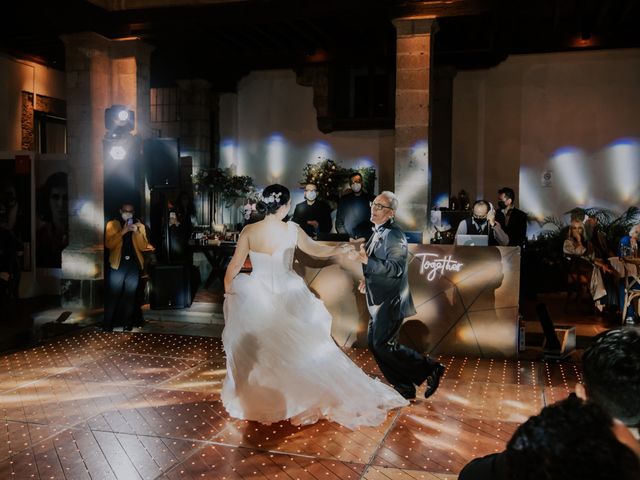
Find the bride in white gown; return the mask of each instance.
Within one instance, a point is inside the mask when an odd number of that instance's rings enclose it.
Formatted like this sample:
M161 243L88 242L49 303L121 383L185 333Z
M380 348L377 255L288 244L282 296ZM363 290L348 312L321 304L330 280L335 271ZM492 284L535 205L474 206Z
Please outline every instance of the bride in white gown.
M331 337L331 317L323 303L312 294L301 277L291 269L296 246L313 257L324 258L348 253L348 248L325 246L314 242L295 222L282 223L290 209L290 194L288 188L275 184L263 190L263 201L259 205L266 213L265 219L245 227L239 237L235 253L225 275L224 328L222 336L227 363L227 372L220 398L231 417L268 423L289 419L296 425L312 424L323 418L333 421L352 429L362 426L374 426L383 423L390 409L408 405L407 401L391 387L367 375L344 354ZM238 274L248 254L252 261L251 275Z

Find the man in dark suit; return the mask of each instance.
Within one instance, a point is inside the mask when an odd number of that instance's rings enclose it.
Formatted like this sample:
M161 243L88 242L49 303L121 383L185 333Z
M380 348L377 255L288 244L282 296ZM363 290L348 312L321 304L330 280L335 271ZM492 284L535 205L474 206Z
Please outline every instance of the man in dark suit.
M368 307L371 317L368 333L368 344L384 376L403 397L413 400L416 396L416 385L427 382L425 398L431 396L437 388L445 367L432 359L399 343L397 337L404 318L416 313L408 284L408 246L404 232L393 222L398 203L396 196L391 192L386 191L378 195L371 204L371 221L374 225L374 234L365 245L361 246L358 259L363 265L364 281L360 282L359 290L366 295Z
M509 187L503 187L498 192L498 210L494 219L503 227L503 229L509 238L508 246L517 246L524 247L526 242L527 224L527 216L525 212L516 208L514 204L515 200L515 191Z
M350 238L356 239L361 238L368 240L372 234L372 225L370 221L370 208L369 203L373 200L373 196L363 190L363 180L360 173L355 173L350 177L351 185L350 183L351 192L344 195L340 198L337 209L335 225L337 233L348 234Z
M292 219L293 222L298 224L310 237L317 238L318 233L326 233L330 232L332 228L331 209L328 204L321 200L317 199L318 193L316 185L310 183L305 186L304 201L296 205Z

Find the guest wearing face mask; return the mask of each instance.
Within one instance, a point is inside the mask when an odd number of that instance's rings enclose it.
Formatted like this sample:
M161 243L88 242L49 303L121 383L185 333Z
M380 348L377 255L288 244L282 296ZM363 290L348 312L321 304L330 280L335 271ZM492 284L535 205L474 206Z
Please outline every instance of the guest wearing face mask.
M133 327L135 298L141 272L144 265L144 261L142 252L148 248L148 244L145 225L139 220L134 218L134 206L130 203L123 203L120 209L120 218L109 221L106 226L105 239L105 246L109 251L109 261L110 267L108 272L103 331L113 331L114 319L121 319L124 326L123 330L131 331Z
M515 207L515 193L513 189L509 187L502 187L498 192L498 210L496 214L496 221L502 225L509 238L508 246L515 246L524 247L527 237L527 214Z
M480 235L489 235L488 244L494 246L498 245L505 246L509 244L509 238L498 221L495 220L495 212L489 203L484 200L477 200L473 205L473 213L472 217L462 220L459 225L456 233L456 237L461 234Z
M317 199L318 194L316 185L310 183L305 186L305 200L296 205L292 219L293 222L298 224L310 237L315 238L318 233L328 233L332 230L331 209L328 204L321 200Z
M367 241L372 234L372 229L373 225L370 220L370 210L369 203L375 198L363 189L363 180L361 174L355 173L350 178L350 186L351 192L341 197L338 205L336 217L336 233L347 234L353 239L363 238Z

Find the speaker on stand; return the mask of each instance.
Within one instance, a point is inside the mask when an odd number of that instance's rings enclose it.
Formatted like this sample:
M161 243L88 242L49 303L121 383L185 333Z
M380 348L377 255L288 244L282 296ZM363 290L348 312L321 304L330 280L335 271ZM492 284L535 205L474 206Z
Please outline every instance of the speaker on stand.
M144 162L147 180L151 193L151 205L150 212L152 236L154 244L157 248L157 256L159 261L150 271L150 289L149 296L151 309L178 309L190 307L191 301L191 286L190 277L191 265L181 259L174 258L171 239L172 233L169 224L169 195L180 186L180 161L178 140L174 138L154 138L145 140L143 150Z

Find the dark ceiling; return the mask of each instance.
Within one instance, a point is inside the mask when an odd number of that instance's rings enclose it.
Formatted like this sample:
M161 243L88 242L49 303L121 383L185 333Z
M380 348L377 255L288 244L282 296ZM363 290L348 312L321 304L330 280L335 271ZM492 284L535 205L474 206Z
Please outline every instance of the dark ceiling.
M428 1L388 0L250 0L229 3L132 10L107 11L84 0L24 0L13 3L0 35L0 49L9 54L64 69L64 47L59 35L92 30L109 38L139 37L153 46L151 79L154 85L170 84L177 78L199 77L209 79L220 89L232 88L239 77L254 69L298 67L306 63L324 61L348 64L370 64L395 58L395 31L391 20L402 16L428 14L438 16L439 31L434 38L435 64L467 68L483 68L497 64L510 54L548 52L584 49L640 47L640 2L633 0L435 0Z

